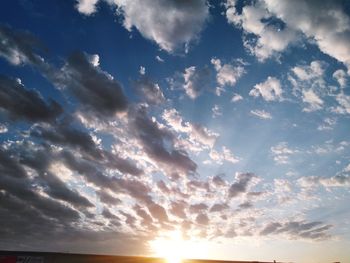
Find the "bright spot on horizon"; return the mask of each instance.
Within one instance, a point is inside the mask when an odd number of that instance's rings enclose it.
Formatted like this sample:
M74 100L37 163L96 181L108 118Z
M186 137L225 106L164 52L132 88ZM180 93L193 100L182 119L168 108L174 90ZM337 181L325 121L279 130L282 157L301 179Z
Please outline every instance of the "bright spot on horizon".
M149 244L154 254L154 256L159 257L166 259L166 263L181 263L185 259L195 259L204 258L208 257L206 248L207 244L199 241L200 240L188 240L183 237L181 231L177 230L163 233L153 240L149 242Z

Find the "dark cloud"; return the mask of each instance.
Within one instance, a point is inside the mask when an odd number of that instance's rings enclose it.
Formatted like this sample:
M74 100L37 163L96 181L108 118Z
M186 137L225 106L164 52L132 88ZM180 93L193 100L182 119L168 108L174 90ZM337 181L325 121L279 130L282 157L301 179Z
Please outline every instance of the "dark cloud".
M143 174L143 171L137 167L134 163L128 160L122 158L115 154L109 153L111 152L104 151L104 155L107 160L106 166L108 166L110 168L119 170L122 173L128 174L136 176L139 176Z
M6 113L11 119L22 119L35 122L41 121L46 122L51 122L55 120L63 111L62 107L55 101L50 99L48 103L43 99L39 92L35 90L28 90L21 84L19 80L12 79L7 77L3 75L0 75L0 109Z
M132 125L131 129L135 132L144 150L148 156L159 164L163 165L169 171L173 172L174 169L178 171L186 174L195 172L197 167L196 163L191 160L185 151L174 148L174 135L170 131L163 127L160 127L157 122L154 121L147 116L146 109L140 107L133 115L132 121Z
M236 182L231 185L229 189L229 197L232 198L236 197L242 194L247 192L250 181L255 177L256 177L254 174L250 173L242 173L237 175L236 176Z
M89 134L82 130L75 127L70 123L62 123L57 125L49 126L36 126L31 132L31 136L37 137L42 139L46 142L49 142L55 144L64 146L68 146L69 148L78 149L82 152L90 155L96 158L101 158L102 154L95 144L92 138Z
M57 86L63 86L73 93L76 98L81 102L83 107L102 116L113 116L118 112L125 111L128 105L128 101L123 92L121 85L108 74L92 63L90 58L85 54L81 52L74 52L68 57L66 65L62 68L60 76L55 81Z

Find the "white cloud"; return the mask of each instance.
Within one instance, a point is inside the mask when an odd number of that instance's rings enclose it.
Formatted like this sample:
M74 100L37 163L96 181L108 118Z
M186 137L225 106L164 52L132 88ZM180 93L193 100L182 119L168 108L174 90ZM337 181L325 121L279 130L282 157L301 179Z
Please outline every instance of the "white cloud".
M107 1L116 5L118 14L123 16L124 19L123 24L126 29L130 31L135 28L146 38L155 42L163 49L169 52L173 52L181 45L187 45L194 40L197 39L202 28L209 15L209 8L206 0L181 1L165 0L135 0L131 1L123 0L109 0Z
M212 109L212 117L215 118L219 116L222 116L223 112L222 114L222 107L221 107L218 105L214 105Z
M90 15L96 12L96 5L99 0L76 0L77 2L76 7L79 12L84 14L85 15Z
M256 116L261 119L272 119L272 115L268 112L267 112L264 110L251 110L250 113L255 116Z
M3 124L0 124L0 135L2 133L6 133L8 130L7 126Z
M234 66L230 64L223 64L223 66L220 59L211 58L211 62L214 66L217 73L216 80L217 78L217 83L222 87L226 85L233 86L237 83L238 80L242 77L245 72L244 68L241 66Z
M163 59L159 56L158 55L155 57L158 62L164 62L164 59Z
M289 163L289 157L294 154L299 152L297 151L299 150L294 150L289 148L287 142L281 142L277 144L277 145L270 148L272 154L275 162L279 164L285 164Z
M332 109L333 112L340 114L350 114L350 96L348 95L346 95L342 92L336 96L336 101L338 102L339 106L336 106L338 107Z
M270 0L262 0L258 1L252 1L252 4L244 6L240 15L235 7L236 1L227 1L226 6L226 16L228 21L234 25L242 28L244 32L254 34L256 39L252 41L247 38L244 42L246 47L261 60L282 52L291 44L296 43L303 38L317 45L322 52L332 57L345 64L350 72L350 40L350 20L342 6L342 1L336 1L330 0L318 1L300 0L292 1ZM276 23L268 23L270 18L281 21Z
M335 118L328 118L328 117L324 119L322 124L319 125L317 129L321 131L328 130L333 130L334 125L338 122L337 121Z
M290 1L268 0L264 0L269 11L271 12L286 23L288 27L301 32L308 38L313 40L322 52L331 56L343 63L350 69L350 45L348 44L350 41L350 21L349 17L344 11L341 1L326 0L322 1L312 1L304 0Z
M306 177L302 177L298 179L298 183L303 187L308 188L313 188L318 186L331 187L349 187L350 185L350 176L348 175L337 175L330 177L310 176Z
M140 66L139 72L141 75L145 75L146 71L145 67L144 66Z
M303 109L303 111L308 112L310 112L322 109L324 102L312 89L308 89L310 90L302 90L302 101L308 104L308 106Z
M235 163L239 162L240 160L238 157L234 156L230 149L229 149L224 146L223 146L221 152L217 151L214 149L211 150L209 154L210 158L214 161L219 164L223 164L224 161Z
M333 76L334 80L335 78L339 84L341 88L345 88L347 84L347 75L345 71L341 69L339 69L335 71L332 76Z
M196 142L211 148L213 147L219 135L208 129L199 124L187 122L183 121L183 119L180 114L176 109L166 109L163 113L162 117L170 127L172 127L176 132L180 132L188 134L190 141Z
M234 94L234 95L231 100L233 102L237 102L244 99L243 98L242 96L238 94Z
M183 88L184 88L186 93L191 99L195 99L199 96L202 91L209 88L210 78L210 72L208 68L198 69L194 66L193 66L186 68L184 74L183 72L183 77L184 81Z
M321 61L319 61L315 60L317 61L312 61L310 64L310 66L297 66L292 68L293 73L297 76L299 80L303 81L307 81L313 79L322 77L324 73L324 67L325 63Z
M254 87L249 93L250 96L258 97L261 96L264 100L269 101L274 101L278 100L280 101L283 99L282 96L283 91L282 90L280 81L277 78L269 76L264 82L255 85Z
M284 27L270 24L264 21L272 16L272 15L266 7L264 1L258 1L253 5L243 7L241 15L238 13L235 7L235 1L227 1L226 8L226 16L228 21L237 27L242 28L245 33L254 34L256 38L252 42L249 38L244 40L244 45L252 54L256 55L258 59L262 61L272 56L277 54L287 48L290 43L294 42L298 39L298 35L295 30L292 29L286 25Z

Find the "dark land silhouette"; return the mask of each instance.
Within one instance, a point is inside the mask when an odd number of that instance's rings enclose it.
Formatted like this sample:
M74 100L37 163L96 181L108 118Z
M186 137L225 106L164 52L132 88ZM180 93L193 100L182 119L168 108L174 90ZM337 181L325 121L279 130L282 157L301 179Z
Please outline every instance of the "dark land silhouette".
M167 263L166 259L160 258L151 257L129 256L116 256L106 255L84 254L59 253L45 252L2 251L0 251L0 263ZM268 262L256 261L234 261L214 260L192 259L185 259L181 261L184 263L271 263L275 261Z

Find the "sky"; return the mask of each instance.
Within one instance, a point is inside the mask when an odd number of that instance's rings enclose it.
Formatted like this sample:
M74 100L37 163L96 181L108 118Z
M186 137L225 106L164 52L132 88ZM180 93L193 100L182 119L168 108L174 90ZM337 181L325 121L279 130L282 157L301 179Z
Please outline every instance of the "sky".
M0 18L0 249L131 255L161 256L166 251L182 253L183 257L212 259L299 262L350 262L350 120L350 2L345 0L245 0L210 1L204 0L51 0L13 0L1 2Z

